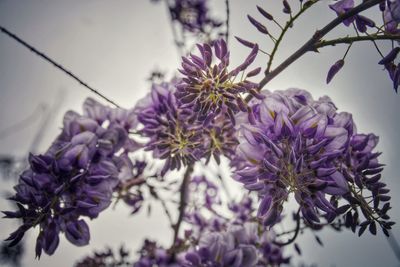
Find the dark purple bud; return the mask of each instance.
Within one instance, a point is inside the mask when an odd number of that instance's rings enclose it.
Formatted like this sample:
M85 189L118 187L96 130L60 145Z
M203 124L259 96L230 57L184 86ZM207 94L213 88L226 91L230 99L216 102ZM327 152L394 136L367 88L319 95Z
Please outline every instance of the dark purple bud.
M89 228L85 221L81 219L82 220L76 221L70 221L66 223L66 229L65 234L67 239L73 244L77 246L83 246L88 244L90 239L90 235Z
M283 7L284 5L283 11L284 13L289 14L291 13L291 8L288 2L286 1L288 0L283 0Z
M43 237L43 232L40 232L38 236L36 241L35 252L35 258L40 259L43 247L44 240Z
M372 221L369 226L369 231L374 235L376 235L377 231L376 225L375 221Z
M368 224L363 224L362 226L361 224L358 232L358 236L361 236L365 231L368 226Z
M260 73L261 69L261 67L259 67L255 69L249 72L248 72L246 76L248 77L252 77L258 75Z
M259 207L257 214L258 217L264 216L269 210L271 206L272 202L272 197L270 195L266 195L262 200Z
M358 30L363 33L367 31L367 26L370 27L374 27L375 25L374 21L373 21L370 19L361 15L357 15L356 18L356 25Z
M382 1L384 2L379 3L379 8L381 12L384 12L386 8L386 1Z
M253 25L254 26L255 26L257 30L264 34L268 34L269 33L266 27L260 23L259 22L249 15L247 15L247 16L249 20Z
M59 227L55 222L51 222L47 227L44 233L44 243L43 248L46 253L46 254L51 255L54 253L59 244Z
M383 168L375 168L377 169L373 169L365 170L363 173L363 175L375 175L383 171Z
M344 61L345 60L341 59L336 62L336 63L332 65L328 72L326 80L326 82L328 85L333 78L340 70L343 66L344 65Z
M277 207L274 205L273 205L266 214L263 221L263 225L266 226L270 226L274 224L275 224L279 217L279 213Z
M269 20L273 20L273 16L269 13L259 6L258 5L256 6L258 10L265 18Z
M239 37L235 36L236 39L242 44L247 47L252 48L255 46L255 43L250 42Z
M385 57L378 62L378 64L383 65L385 65L389 63L394 61L398 54L400 50L400 47L396 47L390 51Z

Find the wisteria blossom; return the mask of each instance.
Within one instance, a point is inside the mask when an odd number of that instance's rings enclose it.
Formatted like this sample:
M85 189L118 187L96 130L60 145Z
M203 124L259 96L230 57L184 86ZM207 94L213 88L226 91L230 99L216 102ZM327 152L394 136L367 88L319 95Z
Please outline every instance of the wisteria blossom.
M164 167L161 171L163 175L169 170L180 169L182 165L187 165L192 163L205 157L207 162L213 157L219 162L221 154L232 158L237 142L232 123L227 116L223 115L219 116L214 115L209 121L206 128L204 124L193 119L196 114L193 110L185 105L179 103L176 98L177 90L181 81L177 79L169 83L153 84L151 91L136 107L136 111L138 118L143 127L137 132L144 137L149 138L145 145L145 150L152 151L155 158L166 160Z
M290 89L285 91L263 92L265 100L253 103L253 108L257 123L253 124L246 122L242 123L239 128L240 134L238 152L245 163L240 167L236 167L236 179L244 184L245 188L259 193L261 200L257 215L263 219L265 225L273 225L279 221L285 203L290 195L294 195L304 219L312 224L321 222L321 217L325 217L330 222L342 213L349 212L351 219L349 225L354 227L360 223L356 215L359 207L365 216L366 224L373 224L378 223L385 229L385 212L381 212L380 202L386 202L391 198L386 195L388 191L383 184L379 182L383 165L378 162L379 153L374 150L379 138L372 134L358 134L350 113L342 112L338 113L336 107L328 97L323 97L315 101L307 91L295 89ZM366 192L360 190L366 190L370 192L374 200L373 208L366 202L364 196ZM337 199L343 199L352 205L337 207Z
M252 51L242 64L230 71L228 69L230 53L224 40L215 41L212 47L208 44L197 45L200 52L200 57L193 54L188 57L183 57L182 68L180 71L184 76L181 82L177 84L177 90L175 95L182 107L192 109L194 118L206 124L221 113L227 113L233 124L235 123L234 114L240 111L247 112L248 108L243 98L243 93L250 93L257 97L263 97L256 92L257 84L246 79L260 73L260 68L257 68L247 73L244 79L237 81L239 73L247 69L256 57L258 50L258 46L254 45ZM217 58L218 64L213 64L213 54Z
M134 140L129 140L128 133L129 129L136 126L136 120L133 111L112 110L89 98L84 104L84 116L72 111L66 113L62 132L53 143L44 155L29 155L30 168L21 174L19 182L15 187L16 194L10 199L17 203L19 210L15 212L4 212L7 218L22 218L23 224L7 239L12 241L11 245L17 244L22 238L27 230L38 225L40 229L36 244L36 256L40 257L42 250L49 255L53 254L59 243L59 233L64 232L67 239L72 243L78 246L87 245L90 239L89 229L84 217L92 219L98 217L99 213L110 205L113 191L119 181L123 169L127 167L124 162L122 154L137 148ZM122 152L121 156L117 156L116 152Z

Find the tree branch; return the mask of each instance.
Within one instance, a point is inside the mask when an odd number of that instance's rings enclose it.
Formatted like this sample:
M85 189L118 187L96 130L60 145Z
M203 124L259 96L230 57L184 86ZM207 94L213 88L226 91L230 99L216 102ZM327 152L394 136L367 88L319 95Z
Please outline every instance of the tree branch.
M193 164L189 165L188 165L184 175L182 183L180 187L180 196L179 213L177 221L175 225L174 226L174 235L172 247L174 246L177 240L179 232L180 227L183 220L185 211L187 204L187 198L188 188L190 181L190 177L193 171Z
M9 31L5 28L1 26L0 25L0 30L5 34L12 39L16 41L46 61L52 64L52 65L60 70L75 80L80 84L88 89L95 94L116 107L120 107L116 103L107 97L105 96L97 90L90 86L76 75L49 57L45 54L23 40L13 33Z
M337 17L321 29L316 31L314 35L302 46L277 67L273 70L265 75L265 77L260 81L258 89L259 91L269 82L289 66L298 59L306 53L310 51L314 51L314 47L316 43L320 41L323 37L346 19L355 15L386 0L368 0L370 1L365 1L342 15ZM251 97L245 98L248 102L251 98Z

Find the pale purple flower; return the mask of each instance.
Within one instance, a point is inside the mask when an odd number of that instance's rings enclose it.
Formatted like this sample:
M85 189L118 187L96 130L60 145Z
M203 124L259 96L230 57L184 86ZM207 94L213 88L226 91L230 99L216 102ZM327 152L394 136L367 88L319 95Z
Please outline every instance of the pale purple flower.
M29 155L30 168L22 173L18 184L14 187L16 194L10 199L18 203L19 211L15 212L4 212L7 218L23 218L23 225L9 236L10 245L14 245L22 238L25 231L38 225L40 229L36 247L36 254L39 258L43 249L49 255L53 254L59 243L59 233L64 232L68 240L75 245L80 246L88 244L90 237L89 229L85 221L80 217L85 216L91 219L95 218L110 205L113 191L118 183L119 177L127 162L123 159L128 151L132 151L132 147L128 140L128 130L137 126L134 118L127 124L128 119L122 120L113 119L112 114L124 112L111 109L89 98L84 103L84 116L72 111L67 112L64 117L62 133L58 136L46 153L42 155Z
M186 110L179 109L174 94L174 84L164 83L160 85L153 85L151 91L140 103L136 108L139 122L144 126L139 132L142 136L149 138L144 150L153 151L153 157L166 160L164 167L161 173L164 174L169 170L180 169L182 165L186 165L198 159L202 156L200 149L202 143L199 141L202 135L199 126L187 123L187 118L191 113L187 114Z
M330 8L335 11L338 16L342 15L354 7L354 0L342 0L338 1L333 4L329 5ZM351 17L343 21L343 24L347 26L352 25L350 24L354 21L355 17Z
M246 189L257 192L261 200L257 215L263 219L265 225L272 225L279 221L284 204L290 194L294 195L304 219L310 223L319 223L321 217L325 217L328 221L332 221L339 213L336 206L328 200L328 196L333 196L337 199L344 199L356 205L355 198L361 200L365 195L359 195L352 189L354 186L367 189L372 193L377 203L374 209L379 213L379 200L389 201L388 197L375 197L381 193L373 192L386 186L381 184L376 185L374 180L369 180L371 175L378 175L382 170L377 158L379 154L372 152L378 140L372 135L365 136L356 133L356 129L350 114L344 112L338 113L335 106L327 96L314 101L310 94L305 91L296 89L290 89L285 91L265 92L265 99L259 103L255 101L253 107L256 123L245 122L241 124L238 149L239 157L243 160L242 164L234 166L237 180L243 183ZM367 214L373 209L369 206L361 205L361 210ZM376 221L375 217L367 216L365 220ZM349 226L355 226L360 223L355 220ZM367 186L366 181L375 183ZM383 195L387 194L387 190L382 190ZM358 154L358 149L364 152ZM353 215L352 210L346 210Z
M218 115L221 114L228 116L234 124L234 114L240 111L247 112L248 108L244 102L243 93L250 93L257 97L263 97L256 92L258 84L248 81L247 77L258 74L259 68L249 72L245 78L238 81L235 80L240 72L244 71L254 60L258 51L258 45L254 46L250 54L242 64L230 71L228 69L230 55L224 40L220 40L213 43L213 45L206 44L198 45L200 56L191 54L187 57L183 57L182 68L180 71L184 76L181 82L177 84L177 90L175 95L181 107L193 110L193 120L198 120L206 124ZM213 54L217 59L217 63L213 65Z

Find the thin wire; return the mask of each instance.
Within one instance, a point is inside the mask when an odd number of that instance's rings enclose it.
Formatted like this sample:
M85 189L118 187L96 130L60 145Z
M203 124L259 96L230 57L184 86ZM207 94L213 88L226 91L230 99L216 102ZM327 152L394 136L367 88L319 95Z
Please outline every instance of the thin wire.
M9 37L16 41L46 61L50 63L63 72L75 80L80 84L88 89L92 92L105 100L116 107L120 106L106 96L105 96L97 90L90 86L76 75L49 57L45 54L26 42L16 35L5 28L1 26L0 27L1 32L5 34Z

